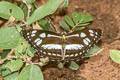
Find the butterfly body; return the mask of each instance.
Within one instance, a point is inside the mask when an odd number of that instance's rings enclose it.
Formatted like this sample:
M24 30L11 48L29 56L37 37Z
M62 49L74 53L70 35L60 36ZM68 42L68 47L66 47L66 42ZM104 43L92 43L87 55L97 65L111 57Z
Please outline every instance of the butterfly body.
M22 33L25 39L30 43L32 47L38 51L41 55L41 56L46 57L50 57L48 58L52 61L78 61L82 59L91 47L99 41L101 34L101 30L97 29L84 29L79 31L75 31L71 33L67 34L58 34L53 32L40 30L34 29L29 29L27 30L23 30Z

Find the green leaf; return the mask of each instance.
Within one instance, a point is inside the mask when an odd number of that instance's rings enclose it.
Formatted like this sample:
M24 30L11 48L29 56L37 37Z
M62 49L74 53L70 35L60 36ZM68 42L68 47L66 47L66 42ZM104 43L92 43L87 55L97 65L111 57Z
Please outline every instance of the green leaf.
M84 27L77 27L72 30L74 31L78 31L84 29Z
M1 53L1 57L2 59L6 57L9 52L9 50L4 50L2 54Z
M19 73L17 72L13 72L15 73L12 73L4 77L4 80L18 80L18 77Z
M33 12L33 13L27 21L27 24L30 24L38 20L43 18L48 15L53 14L63 1L64 0L48 0L48 2L44 5L41 6Z
M4 79L5 80L18 80L18 74L20 73L16 72L12 72L7 68L5 68L5 65L7 64L2 64L2 66L0 66L0 69L1 75Z
M20 7L23 11L25 17L27 17L28 13L28 10L27 5L26 5L22 3L21 5L20 3Z
M71 61L69 66L68 67L73 70L78 70L79 69L79 65L73 61Z
M31 10L30 14L34 14L33 13L36 9L35 5L33 4L31 4Z
M27 52L29 56L34 57L35 52L36 52L33 48L29 46L27 49Z
M14 54L15 52L15 56L21 56L22 53L23 55L26 51L27 47L29 47L29 45L27 41L22 37L20 37L19 40L19 42L16 48L15 49Z
M22 20L24 18L24 14L22 10L20 9L22 8L20 8L14 4L4 1L1 1L0 4L0 17L4 18L5 19L9 19L10 17L11 16L12 16L18 21Z
M85 20L81 23L85 22L83 23L89 22L93 20L93 16L89 14L85 15L83 19Z
M102 51L103 51L103 48L97 47L99 46L94 45L93 48L91 48L85 56L88 57L96 55Z
M80 14L76 12L73 12L72 15L73 20L76 25L80 20L83 14Z
M120 64L120 50L110 50L110 58L115 62L119 64Z
M20 54L24 52L25 50L24 46L20 44L16 47L15 52L16 54Z
M40 21L38 22L40 26L40 28L41 26L43 30L47 30L48 31L50 27L45 19L40 19L42 20L38 20Z
M85 26L88 25L90 21L92 21L93 20L93 16L89 14L84 15L83 13L77 13L77 12L74 12L72 13L72 18L73 18L73 20L75 22L75 24L78 24L78 26ZM78 23L79 23L79 24Z
M2 77L6 77L7 75L11 74L11 71L10 70L5 68L5 64L2 64L2 66L0 66L1 68L0 73L1 71Z
M5 80L18 80L18 74L20 73L16 72L12 72L7 68L5 68L5 64L3 64L2 67L0 66L1 67L1 71L0 71L2 75L1 75L4 79Z
M26 0L27 3L31 3L30 4L35 2L35 0Z
M83 27L89 25L91 23L82 23L77 25L80 27Z
M69 2L69 0L64 0L64 2L61 7L62 8L66 8L68 6Z
M66 22L71 26L72 26L73 28L74 24L72 20L69 16L66 16L64 17Z
M19 76L19 79L17 80L44 80L43 75L40 68L38 66L34 65L29 65L25 67L24 67Z
M5 66L7 68L9 68L13 73L13 71L17 71L18 70L22 67L23 63L21 59L16 59L18 60L12 60L8 62Z
M64 64L60 62L58 65L57 65L59 69L63 69L64 68Z
M63 21L61 21L58 23L62 26L61 27L68 31L70 30L69 26Z
M79 23L83 23L85 15L83 13L79 13Z
M8 27L4 28L1 28L0 31L0 47L1 51L3 49L10 49L15 48L18 44L18 40L19 42L20 35L16 28L14 27Z

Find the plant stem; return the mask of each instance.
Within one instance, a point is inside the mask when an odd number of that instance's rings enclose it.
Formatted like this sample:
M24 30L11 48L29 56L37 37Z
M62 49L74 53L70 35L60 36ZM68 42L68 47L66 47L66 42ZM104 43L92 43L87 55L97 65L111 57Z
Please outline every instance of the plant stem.
M5 58L0 61L0 64L3 64L8 58L14 51L14 49L12 49L7 55Z
M23 4L24 2L28 9L26 20L28 20L30 15L31 9L31 5L26 2L26 0L22 0ZM26 26L27 28L28 26L25 22Z

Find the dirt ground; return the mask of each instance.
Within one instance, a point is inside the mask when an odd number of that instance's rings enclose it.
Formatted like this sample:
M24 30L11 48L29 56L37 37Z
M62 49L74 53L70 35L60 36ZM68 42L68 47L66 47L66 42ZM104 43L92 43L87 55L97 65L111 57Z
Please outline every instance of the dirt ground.
M75 71L73 71L69 69L65 68L61 70L60 70L57 68L52 67L48 68L47 67L44 71L45 80L120 80L120 65L117 64L111 61L111 60L109 57L109 50L114 49L120 50L120 7L120 0L70 0L70 3L67 9L65 9L65 14L70 15L71 17L71 13L75 11L80 12L89 13L93 15L94 16L94 20L92 24L88 27L93 28L100 28L104 32L101 39L101 44L100 46L105 49L98 55L93 57L89 58L86 63L82 63L80 66L79 70ZM61 18L61 16L58 16L55 20L57 23Z
M73 71L67 68L62 68L64 69L60 70L56 67L48 67L43 70L43 75L44 73L45 80L120 80L120 65L117 64L111 61L111 60L109 57L109 50L114 49L120 50L120 0L70 0L69 3L70 3L68 7L63 11L65 11L64 14L60 13L58 13L56 18L54 19L54 23L55 21L57 26L58 21L62 19L60 18L67 14L71 16L72 12L76 11L79 12L89 13L93 15L94 16L94 20L92 24L88 27L93 28L100 28L104 32L102 36L100 44L102 44L99 46L105 49L99 54L89 59L84 63L80 64L80 66L79 70L75 71ZM61 14L63 15L58 15Z

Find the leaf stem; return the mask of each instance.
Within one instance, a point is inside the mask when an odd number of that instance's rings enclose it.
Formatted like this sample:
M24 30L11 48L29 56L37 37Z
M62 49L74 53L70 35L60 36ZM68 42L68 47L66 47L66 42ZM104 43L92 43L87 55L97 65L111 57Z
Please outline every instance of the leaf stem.
M70 31L68 33L74 32L73 31L81 22L80 20L78 23L74 25Z

